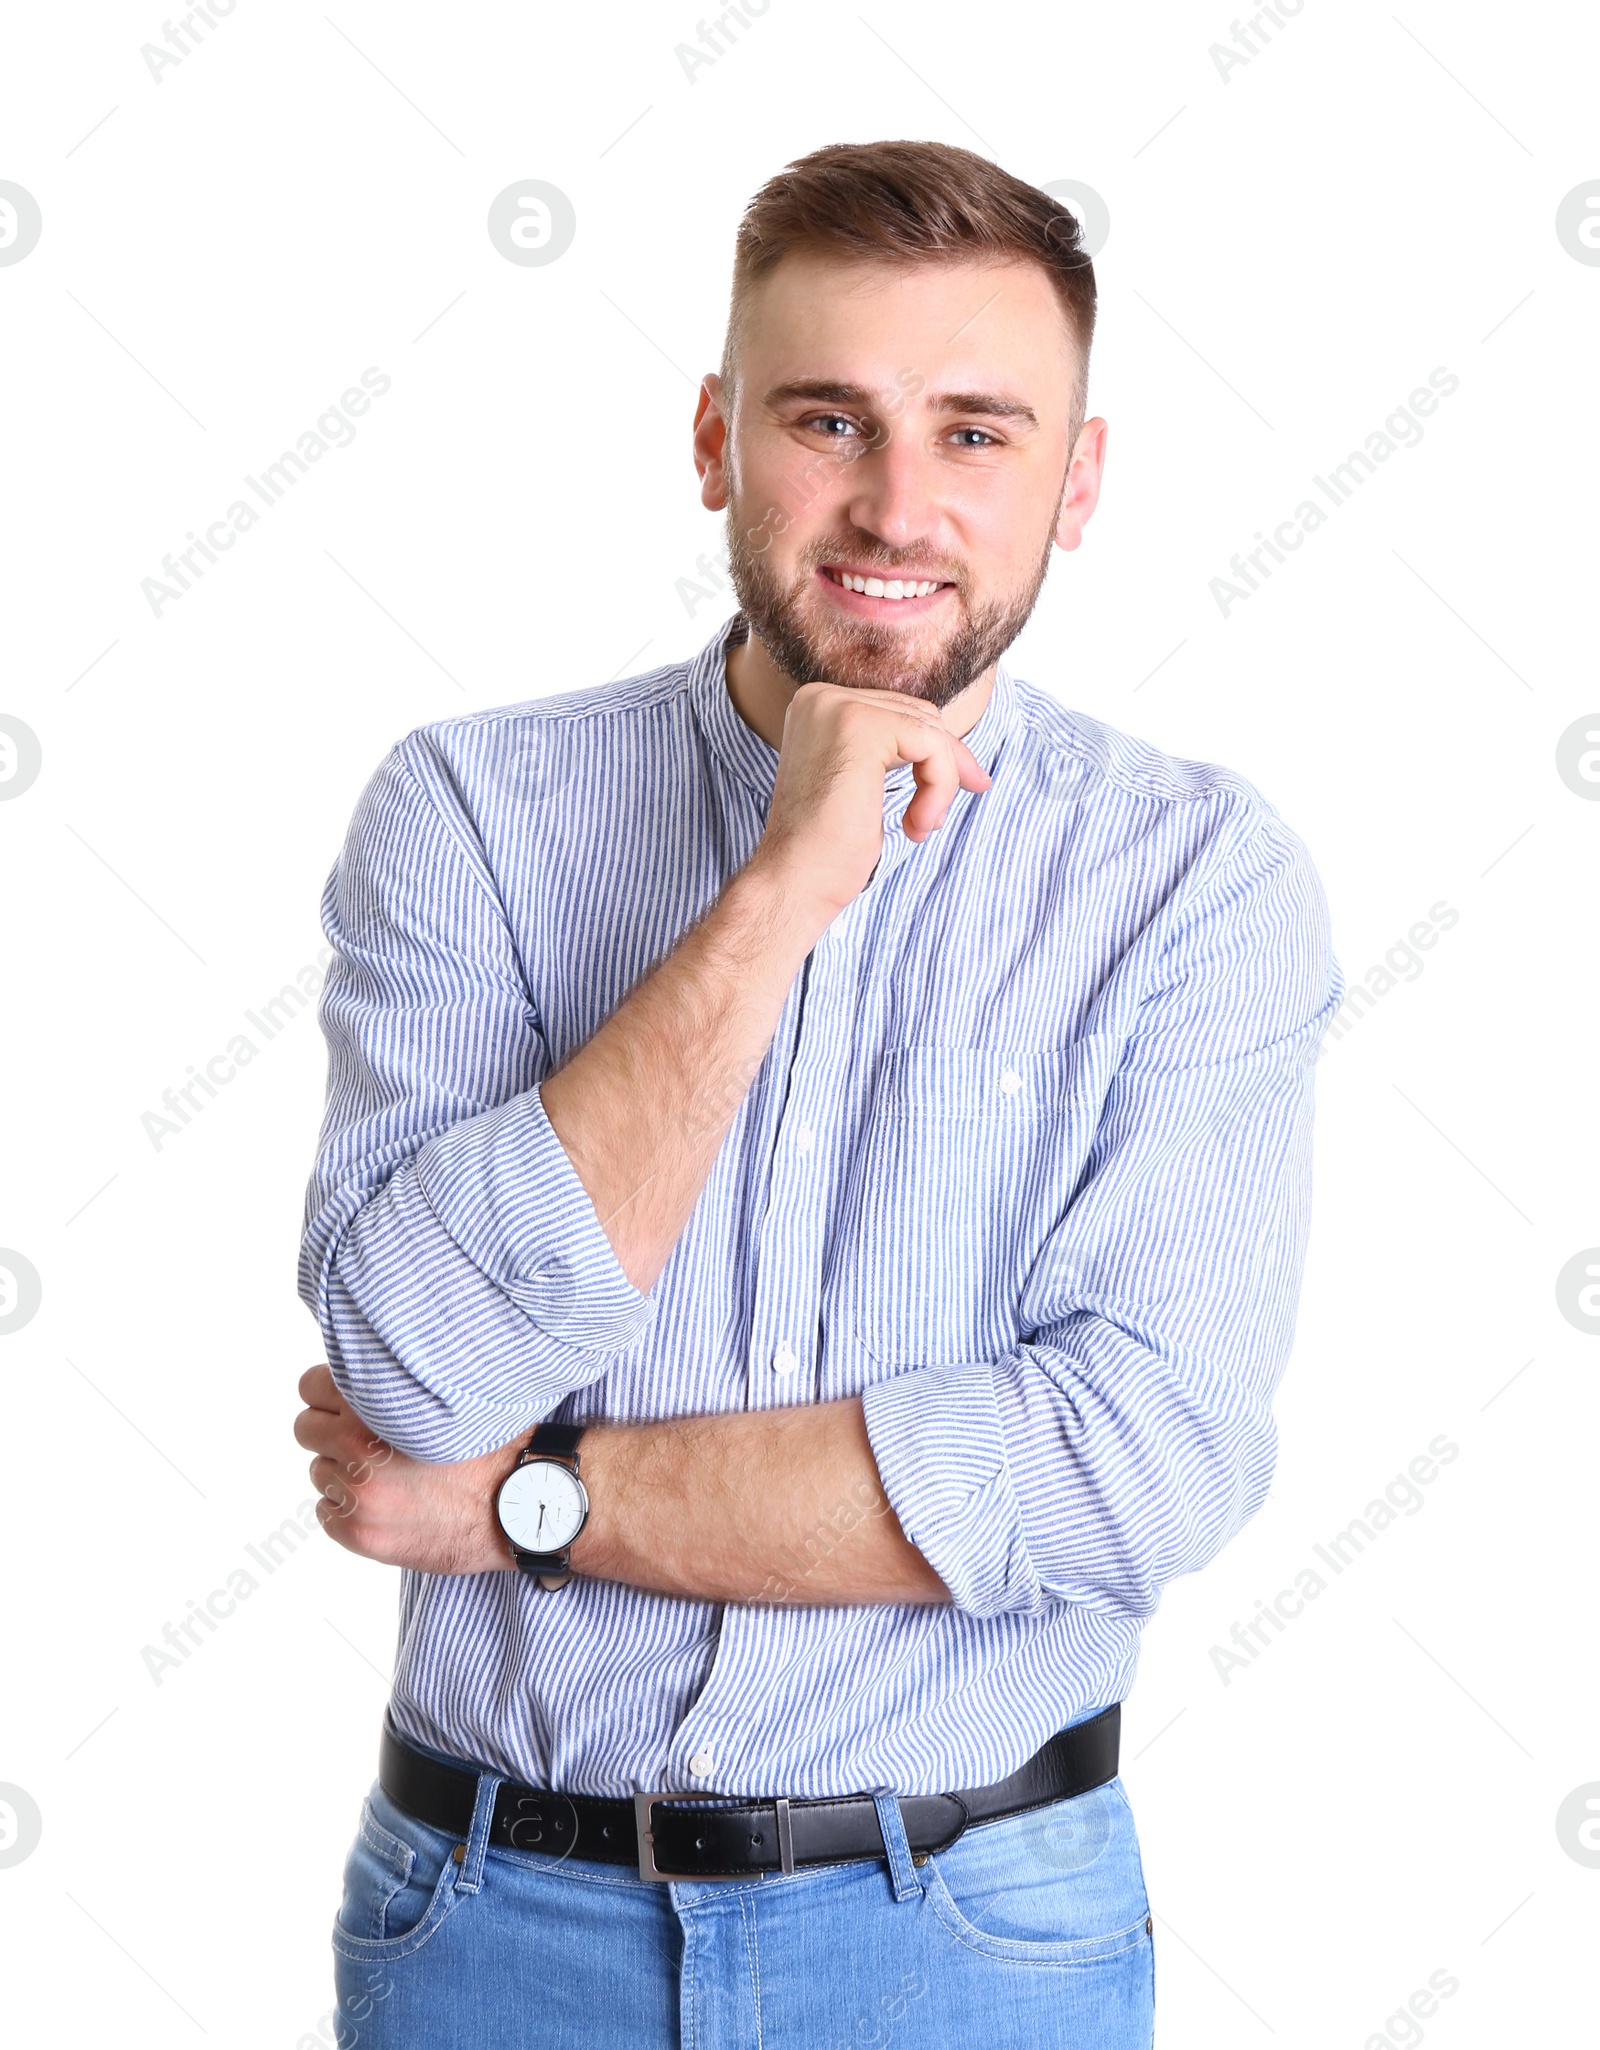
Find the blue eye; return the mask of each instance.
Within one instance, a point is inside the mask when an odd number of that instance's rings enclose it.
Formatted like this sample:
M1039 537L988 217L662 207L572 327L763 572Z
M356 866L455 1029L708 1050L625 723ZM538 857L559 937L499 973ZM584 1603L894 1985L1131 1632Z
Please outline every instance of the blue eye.
M832 432L835 427L850 433L857 432L855 423L843 415L824 415L815 417L807 424L830 438L843 438L843 436Z
M997 445L995 438L984 430L970 428L953 431L959 445L971 447ZM972 440L961 440L960 437L977 437Z

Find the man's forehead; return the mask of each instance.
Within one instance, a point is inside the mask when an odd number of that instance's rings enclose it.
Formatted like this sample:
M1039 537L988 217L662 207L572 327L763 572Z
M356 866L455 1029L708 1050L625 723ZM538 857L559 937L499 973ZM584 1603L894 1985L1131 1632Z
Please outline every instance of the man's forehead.
M943 259L901 264L832 257L825 252L803 251L786 256L750 293L738 341L742 375L758 390L808 381L903 391L913 378L919 390L995 391L1032 374L1058 376L1063 365L1075 370L1077 353L1064 307L1044 266L1023 260Z

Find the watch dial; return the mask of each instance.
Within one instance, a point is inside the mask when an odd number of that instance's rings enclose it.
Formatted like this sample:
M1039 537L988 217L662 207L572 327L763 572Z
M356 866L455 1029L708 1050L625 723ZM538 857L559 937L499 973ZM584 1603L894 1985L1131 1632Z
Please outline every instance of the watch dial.
M500 1522L514 1545L523 1550L538 1553L558 1552L569 1546L583 1525L588 1503L579 1480L569 1468L554 1461L536 1459L516 1469L502 1486L497 1500Z

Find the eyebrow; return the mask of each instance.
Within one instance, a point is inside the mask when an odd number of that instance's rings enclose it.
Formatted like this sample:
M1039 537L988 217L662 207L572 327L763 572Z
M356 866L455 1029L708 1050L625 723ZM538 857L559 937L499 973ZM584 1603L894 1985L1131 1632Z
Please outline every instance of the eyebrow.
M769 406L795 400L847 405L868 411L880 404L883 395L861 385L825 380L794 380L772 387L764 396L764 403ZM934 412L949 414L976 414L987 418L1014 419L1034 428L1040 423L1033 409L1021 401L991 392L937 393L926 401Z

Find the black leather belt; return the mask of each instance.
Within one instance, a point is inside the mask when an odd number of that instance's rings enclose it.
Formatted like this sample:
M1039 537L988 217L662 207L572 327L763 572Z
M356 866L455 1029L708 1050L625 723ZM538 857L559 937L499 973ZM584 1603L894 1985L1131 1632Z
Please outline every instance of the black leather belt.
M872 1796L815 1799L751 1799L649 1792L629 1800L566 1795L507 1781L498 1788L489 1840L493 1846L637 1866L644 1879L709 1880L884 1856L885 1848ZM1017 1772L991 1785L947 1794L898 1797L910 1847L917 1858L950 1847L969 1825L999 1819L1078 1795L1114 1779L1119 1767L1120 1703L1051 1737ZM443 1833L467 1839L476 1799L477 1773L442 1763L404 1742L385 1716L378 1776L384 1792L404 1811Z

